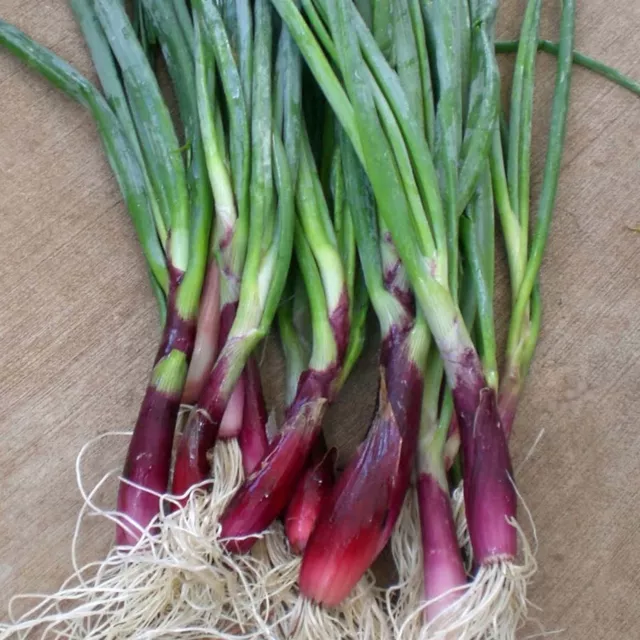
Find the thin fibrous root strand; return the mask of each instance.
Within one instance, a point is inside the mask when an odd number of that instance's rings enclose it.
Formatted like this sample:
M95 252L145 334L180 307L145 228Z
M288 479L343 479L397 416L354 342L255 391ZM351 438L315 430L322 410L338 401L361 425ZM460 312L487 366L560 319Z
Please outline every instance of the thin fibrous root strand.
M219 516L243 478L241 454L237 442L232 440L218 444L212 456L213 483L195 489L183 508L177 508L160 516L133 547L113 549L104 560L90 563L76 570L55 594L18 596L10 602L8 623L0 626L0 639L7 640L17 638L67 638L71 640L135 637L156 638L164 637L229 639L274 637L265 612L265 602L269 601L264 577L272 568L257 554L234 557L224 552L219 542ZM85 504L80 519L88 512L113 521L116 515L97 506L92 500L103 481L90 493L86 492L79 477ZM178 507L180 502L171 496L161 496L161 503ZM26 602L31 606L26 612L23 606ZM20 614L16 610L19 604L23 610Z

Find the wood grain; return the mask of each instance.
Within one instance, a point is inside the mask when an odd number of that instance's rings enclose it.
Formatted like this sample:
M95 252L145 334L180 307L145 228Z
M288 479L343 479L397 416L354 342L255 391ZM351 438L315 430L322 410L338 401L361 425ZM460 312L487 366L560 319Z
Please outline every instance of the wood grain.
M130 428L140 402L159 333L157 316L138 247L89 115L4 53L0 53L0 471L0 614L3 618L11 593L55 589L70 571L69 545L81 499L75 483L74 461L84 442L101 433ZM638 520L640 493L640 330L637 323L640 306L640 236L628 227L640 225L640 100L583 70L575 71L568 137L554 226L543 268L544 321L541 340L516 426L513 449L519 487L534 516L538 531L540 571L530 594L545 630L563 630L558 637L576 640L640 639L640 530ZM640 4L633 0L594 0L579 3L577 42L579 48L640 79ZM13 22L93 77L87 55L66 3L61 0L0 0L0 18ZM332 433L348 449L356 443L371 414L375 384L375 345L373 341L331 418ZM545 125L553 84L553 59L539 57L533 190L537 194L544 159ZM89 484L120 463L126 443L122 437L99 442L86 457L85 475ZM104 553L111 541L112 529L92 520L84 527L83 559ZM514 37L525 1L504 0L499 34ZM555 38L560 2L546 4L543 35ZM275 348L269 348L265 366L270 382L280 370ZM107 503L113 498L107 489L102 496ZM539 445L529 452L542 430Z

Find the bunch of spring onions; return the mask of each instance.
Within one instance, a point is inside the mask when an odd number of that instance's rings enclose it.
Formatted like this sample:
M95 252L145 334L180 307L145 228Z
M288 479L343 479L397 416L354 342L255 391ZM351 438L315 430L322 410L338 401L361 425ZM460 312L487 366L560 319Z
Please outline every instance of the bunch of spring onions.
M565 137L572 63L581 63L640 94L639 85L573 50L575 0L562 0L559 44L538 40L542 0L528 0L518 42L495 43L496 0L135 0L69 0L101 81L99 90L71 66L1 20L0 43L91 112L138 237L161 313L163 332L120 478L115 512L91 507L115 523L116 545L105 559L78 570L60 590L0 627L0 637L415 638L513 638L527 616L527 584L537 568L517 516L518 496L507 445L541 327L541 294L538 277L552 219ZM322 429L331 404L343 390L364 346L369 305L379 324L379 381L376 408L363 441L339 473ZM537 48L558 56L544 176L533 217L530 165ZM272 329L277 324L286 366L281 426L263 397L256 350ZM496 231L505 248L512 296L505 358L498 357L493 302ZM508 112L503 114L496 51L517 53ZM399 584L378 587L370 568L390 544ZM158 79L165 68L179 109L173 118Z

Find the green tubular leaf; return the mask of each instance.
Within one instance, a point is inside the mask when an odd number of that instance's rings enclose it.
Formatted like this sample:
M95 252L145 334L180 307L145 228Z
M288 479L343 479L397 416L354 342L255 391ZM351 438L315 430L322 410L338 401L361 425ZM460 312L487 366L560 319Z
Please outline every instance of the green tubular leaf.
M119 0L96 0L96 13L118 61L148 171L159 205L171 232L170 259L176 269L183 271L187 268L189 250L188 231L189 206L185 170L180 152L180 147L167 106L163 99L156 79L126 14Z
M242 276L239 307L234 324L247 329L253 329L259 324L261 317L261 308L255 301L263 299L259 286L259 278L262 266L267 228L273 215L273 188L272 141L273 137L272 120L272 58L272 28L270 10L265 0L257 0L255 7L255 20L254 63L252 91L253 97L253 107L251 111L251 127L252 161L250 193L250 213L247 251Z
M415 166L415 174L422 198L425 202L429 212L428 222L423 221L420 213L413 208L414 214L413 221L424 243L430 244L429 237L432 233L422 226L431 222L432 232L437 249L446 252L446 237L444 215L438 184L437 173L425 138L407 100L399 79L378 47L374 38L367 28L362 18L357 12L353 10L353 18L362 52L369 68L368 75L375 80L371 80L376 104L379 109L386 109L385 100L396 118L397 126L387 117L388 127L400 126L412 162ZM439 277L446 281L447 273L446 256L442 255L438 260ZM327 0L318 0L324 14L328 11ZM400 140L396 137L396 149Z
M221 16L212 0L195 0L193 4L202 28L202 37L205 48L204 56L209 48L213 53L221 79L229 116L229 150L231 170L238 206L238 214L241 219L248 217L248 195L250 172L250 129L249 116L240 71L235 62L233 51Z
M469 101L468 103L471 74L471 5L476 5L477 0L455 0L453 4L454 8L455 50L454 48L455 62L455 68L458 69L460 93L460 97L458 105L459 111L463 117L462 123L465 122L469 107Z
M337 145L334 151L331 172L331 189L333 197L333 220L339 253L344 267L346 284L350 305L352 304L357 265L357 258L353 222L346 199L340 149Z
M347 132L357 153L361 158L362 151L360 141L358 137L353 109L346 94L334 72L322 49L297 8L293 0L271 0L274 7L288 27L291 34L316 79L321 86L326 97L342 126Z
M406 196L409 204L416 236L419 240L420 251L433 264L437 263L436 248L428 220L409 155L403 139L402 134L393 114L382 93L374 83L373 88L376 105L380 114L382 125L393 149Z
M359 12L362 16L369 29L372 29L373 23L373 5L376 0L355 0L355 3Z
M179 350L174 350L157 362L152 371L150 385L156 388L158 392L168 395L180 395L182 391L187 374L188 368L188 363L186 354Z
M337 60L337 54L330 35L322 19L316 9L313 3L313 0L301 0L302 6L316 35L329 55L332 60Z
M283 143L278 136L273 135L273 146L275 177L278 194L277 221L274 234L275 238L269 253L273 256L271 269L263 278L269 285L268 292L265 298L260 326L261 331L266 335L270 327L283 292L285 285L293 251L293 247L295 216L295 193Z
M297 179L301 152L302 128L302 60L298 49L287 27L283 26L280 38L280 47L284 77L282 85L283 94L282 98L283 106L283 132L282 136L291 173L291 177L294 188L297 183Z
M175 15L181 29L186 42L190 50L193 50L194 36L194 26L190 12L185 0L173 0L173 3Z
M301 151L296 198L298 214L306 238L309 243L321 275L327 304L330 313L338 306L346 287L345 273L338 249L338 243L316 167L305 127L303 128Z
M426 42L426 34L420 4L420 0L408 0L411 24L414 34L414 40L416 44L422 89L424 115L425 131L429 148L433 145L435 133L435 105L428 52Z
M208 262L209 240L212 222L212 198L211 189L206 177L207 169L202 137L199 124L198 107L195 92L195 75L194 60L181 27L176 21L172 6L163 0L144 0L148 15L158 37L177 96L186 138L190 146L190 160L187 173L189 187L190 207L186 221L187 226L189 254L185 275L178 287L176 299L176 309L183 318L194 319L197 315L202 288ZM176 229L172 228L172 244L175 239Z
M249 127L240 76L233 60L224 25L219 13L211 0L195 0L194 5L195 79L199 118L209 179L213 192L216 216L211 242L213 252L225 276L222 282L221 298L222 304L237 302L239 282L245 257L248 228L248 196L250 169ZM232 187L224 145L219 103L215 101L215 75L216 59L219 63L230 116L230 149L234 186Z
M460 216L473 195L491 146L493 132L498 118L500 106L500 76L493 45L493 36L496 8L495 0L489 0L481 4L481 15L474 16L473 39L472 74L473 78L470 88L470 110L466 124L466 133L461 152L461 167L458 184L457 212ZM480 71L482 67L482 81Z
M422 1L429 31L428 36L432 46L437 77L438 93L438 101L436 107L435 145L435 157L440 179L440 188L444 205L447 245L449 286L455 299L457 295L458 285L458 254L459 250L458 235L457 197L458 191L458 160L460 151L462 134L462 83L460 43L456 26L460 18L456 2L449 0L436 0L429 2Z
M465 215L461 218L461 236L464 254L473 280L475 297L477 301L478 324L481 338L481 353L487 384L497 390L498 386L498 374L494 320L493 297L493 203L490 194L491 185L488 170L482 179Z
M166 321L167 311L167 301L166 296L160 285L150 270L148 270L152 291L157 304L161 325L164 326Z
M493 190L502 229L502 233L506 248L510 277L512 301L517 297L519 286L524 274L524 266L527 256L521 257L520 227L518 219L511 207L504 163L503 146L499 129L497 126L494 132L490 156L490 161Z
M284 297L279 306L277 316L279 333L285 359L285 402L287 407L294 399L300 376L308 366L309 355L294 323L294 305L307 304L305 291L296 287L296 281L299 275L297 270L293 270L285 290ZM302 301L296 298L303 298Z
M460 314L459 310L446 286L441 285L427 270L419 255L412 232L410 214L395 163L391 161L393 155L377 117L370 87L363 69L364 65L355 35L351 27L353 14L345 0L329 3L329 9L332 34L341 58L342 75L353 103L364 153L365 168L370 178L381 211L387 222L419 303L423 311L441 352L447 355L447 374L453 384L458 373L458 358L464 353L476 353Z
M373 6L373 14L372 31L375 37L377 43L384 56L393 63L394 43L393 24L394 26L394 0L372 0Z
M539 336L541 324L542 305L539 282L536 282L533 288L530 303L530 312L529 329L527 339L523 351L521 367L521 375L525 377L533 357Z
M518 173L517 177L518 183L517 193L518 199L516 210L520 220L521 234L521 250L524 254L528 249L528 243L530 196L530 174L531 152L533 100L535 84L536 48L540 18L540 7L538 9L534 24L531 29L533 31L532 40L527 46L527 58L525 62L525 78L522 86L520 139L519 156L517 167Z
M169 279L165 256L159 241L149 204L148 195L144 178L139 162L119 122L98 90L71 66L49 50L35 42L25 34L0 19L0 43L27 65L35 70L71 98L90 110L95 120L110 165L119 185L148 265L162 291L166 294L169 288Z
M251 7L249 0L235 0L236 7L235 14L236 18L237 34L236 40L237 44L236 56L238 61L238 66L244 89L244 97L247 111L251 110L252 98L252 89L254 62L254 24Z
M409 3L405 0L394 0L395 4L394 19L394 42L396 70L407 100L421 132L426 136L426 126L424 114L425 99L422 90L422 70L418 52L418 48L409 12Z
M597 74L615 83L636 95L640 95L640 83L615 69L591 57L577 51L573 51L573 63ZM495 42L495 47L496 53L512 53L517 52L520 42L519 40ZM558 55L559 49L558 44L550 41L540 39L537 43L538 50L553 55Z
M353 147L345 135L341 132L340 141L346 196L353 223L356 242L361 267L362 281L368 293L380 324L384 336L393 324L401 324L408 320L407 313L395 297L386 290L383 275L383 266L380 253L380 240L373 192L367 176L358 159ZM355 317L352 322L352 331L357 323ZM357 303L357 299L354 303L354 309Z
M167 230L152 187L128 103L110 47L95 13L92 0L70 0L70 5L89 49L108 104L118 119L129 142L137 157L145 179L150 205L161 244L165 247L167 238Z
M507 176L512 209L518 216L521 223L521 232L526 241L528 226L525 222L528 218L528 192L526 196L527 200L524 204L526 211L519 211L524 199L519 195L524 173L528 173L528 155L530 151L531 117L535 63L535 55L541 12L541 0L529 0L522 25L520 45L514 69L510 107L510 115L507 164ZM524 160L527 166L523 168L519 165Z
M575 29L575 0L564 0L560 30L560 40L555 88L553 100L547 155L544 170L542 188L527 266L513 311L507 346L508 358L514 354L521 336L522 330L533 289L537 280L546 243L548 238L558 185L560 168L566 133L572 67Z
M336 361L338 353L335 339L329 318L329 310L326 302L321 275L315 260L307 237L301 224L297 222L295 226L295 251L297 262L305 284L311 313L312 339L312 349L309 364L310 368L321 370L326 368Z
M354 11L354 21L363 55L370 69L387 101L402 131L412 162L415 166L415 173L422 197L429 213L429 218L436 247L444 255L439 260L440 277L445 281L447 276L446 251L446 235L443 205L438 185L438 178L433 159L424 135L420 134L419 128L407 102L397 76L390 67L371 36L361 18Z
M234 228L237 220L234 192L227 166L227 159L217 133L217 121L216 114L219 110L215 100L215 64L208 38L203 35L206 31L201 14L196 14L194 33L195 53L195 81L200 127L202 134L207 168L216 210L216 221L212 249L217 251L225 235ZM198 7L199 1L195 1L194 6ZM222 264L223 269L231 265Z
M339 389L344 385L356 364L364 348L366 340L366 324L369 307L369 298L366 285L361 270L357 269L356 276L352 296L352 309L351 314L349 339L342 368L340 374L337 387Z

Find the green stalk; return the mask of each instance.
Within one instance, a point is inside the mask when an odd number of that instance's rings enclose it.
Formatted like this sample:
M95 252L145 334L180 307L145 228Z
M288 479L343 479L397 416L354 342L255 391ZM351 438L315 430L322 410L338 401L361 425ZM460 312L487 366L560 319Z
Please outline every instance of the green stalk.
M126 97L111 49L95 13L92 0L70 0L70 5L89 49L107 102L118 119L129 142L138 159L141 168L143 172L149 196L149 202L162 247L166 247L167 233L166 227L153 190Z
M297 283L300 279L298 271L293 269L289 281L289 285L285 291L284 298L277 311L278 328L284 354L285 364L285 402L287 406L294 400L300 376L308 366L309 356L308 351L300 338L294 319L294 309L296 305L307 304L307 298L303 287L296 287ZM303 296L304 302L299 301Z
M422 68L418 52L418 47L409 13L409 3L405 0L395 0L394 21L393 25L395 30L394 36L395 64L398 76L410 108L423 135L426 135L426 126L424 110L425 100L422 89Z
M321 274L324 289L324 293L330 313L337 308L344 293L346 284L344 269L339 253L337 240L315 164L315 163L306 131L303 127L302 145L298 179L297 202L299 218Z
M315 7L312 0L300 0L305 13L319 40L331 59L336 61L337 57L337 53L330 35L323 21Z
M23 62L35 70L71 98L89 110L94 118L110 165L119 185L149 268L159 286L166 295L169 289L169 277L164 253L159 241L149 203L145 180L138 159L129 142L120 123L99 91L75 69L51 51L40 45L12 25L0 20L0 43Z
M481 355L487 384L497 391L498 385L498 371L494 322L493 295L493 240L494 234L493 205L489 172L485 170L485 174L471 203L466 214L461 218L461 237L464 252L473 283L473 288L477 305L477 316L480 338L479 350Z
M337 119L349 126L344 127L352 143L361 145L358 155L363 158L381 211L392 232L396 246L441 352L451 354L455 358L447 360L447 371L453 383L457 370L456 357L466 350L475 353L474 347L462 320L459 309L448 291L427 268L416 246L409 209L390 147L379 122L357 41L354 42L352 6L342 2L328 4L334 41L341 58L342 76L355 104L348 109L336 110ZM326 74L321 62L327 60L306 25L300 25L301 18L290 0L272 0L273 4L292 30L292 34L326 96L335 96L341 88L334 74Z
M301 224L297 222L294 242L296 258L305 284L310 307L312 335L312 349L308 367L322 371L337 360L337 347L329 317L329 310L325 296L322 278L312 251L310 242Z
M300 159L302 134L302 62L300 54L286 26L283 26L279 40L277 73L280 79L276 83L282 93L276 98L281 104L282 137L284 142L294 187L296 186Z
M169 257L172 264L178 271L186 271L189 255L189 204L185 170L180 151L180 147L167 106L162 97L157 81L125 12L119 0L96 0L96 12L118 62L150 178L161 210L170 229Z
M278 136L273 135L273 149L274 169L278 200L276 223L274 231L274 241L265 256L259 276L261 298L262 316L259 327L260 333L266 336L270 328L282 295L285 286L293 249L295 221L295 192L284 145ZM249 305L256 302L246 299ZM239 306L239 311L244 307Z
M363 276L358 265L354 225L345 190L344 175L340 145L335 146L331 173L332 177L332 189L334 204L334 225L338 242L338 246L342 261L345 268L349 307L350 328L349 339L339 380L338 387L342 387L362 353L366 336L366 322L369 300Z
M371 29L373 25L373 5L375 0L355 0L356 5L360 14L361 14L367 25Z
M242 277L242 291L245 287L254 289L253 294L254 304L239 306L234 326L240 321L253 328L260 317L260 306L254 303L260 298L259 276L264 254L264 237L273 215L274 194L273 187L272 140L273 136L272 115L272 26L270 12L265 0L258 0L255 9L255 49L252 92L254 98L251 113L251 128L252 162L250 192L250 222L246 257Z
M347 96L317 40L301 15L293 0L271 0L283 20L287 25L291 34L317 81L322 87L326 97L342 126L347 132L360 158L362 150L357 131L355 117L353 109Z
M380 251L381 240L378 229L377 215L372 188L351 144L344 134L340 135L340 146L345 184L345 193L353 222L356 244L362 270L363 280L380 324L382 333L386 334L392 325L408 320L407 312L393 295L387 291L383 277L383 267Z
M366 324L369 307L369 296L361 269L357 269L352 296L350 300L351 311L350 318L350 328L349 339L342 367L337 385L338 390L342 387L353 370L364 348L366 340Z
M416 44L419 65L422 90L425 130L428 144L431 149L433 145L435 134L435 102L433 91L429 58L426 41L426 34L420 6L420 0L409 0L409 9L411 24L414 34L414 40Z
M429 212L429 221L436 247L439 253L437 269L438 277L444 282L447 278L446 248L447 244L443 206L438 187L438 178L432 157L424 135L421 135L420 130L407 101L397 76L383 55L358 12L353 11L353 20L362 52L370 71L378 86L372 83L376 103L380 109L384 106L381 95L386 99L402 132L412 162L415 166L415 176L418 182L421 195ZM327 0L318 0L326 14L328 10ZM417 214L413 219L413 224L421 224ZM362 153L356 148L362 161ZM350 132L348 137L353 138Z
M522 255L520 224L516 213L512 210L507 181L503 152L503 139L497 126L494 132L490 157L491 173L495 200L500 220L509 266L512 302L514 303L518 293L520 284L524 276L524 270L526 262L526 253Z
M173 0L173 4L175 15L189 49L192 50L194 41L194 24L188 7L185 0Z
M452 383L455 379L457 368L457 358L467 351L475 353L473 344L460 315L460 311L446 287L439 283L429 271L420 256L411 228L411 222L406 197L403 192L397 166L391 160L394 156L376 115L373 98L363 70L364 65L353 30L348 4L342 1L330 5L333 38L341 55L342 73L348 92L352 98L364 153L366 171L370 177L379 207L392 233L395 245L404 265L418 300L441 352L447 354L447 371Z
M448 272L450 289L455 299L458 289L458 254L459 250L457 202L458 186L458 162L461 146L463 113L462 112L462 85L463 75L461 71L465 58L460 48L462 45L457 27L460 18L457 3L450 0L436 0L422 3L429 30L429 38L432 44L437 73L438 99L436 106L435 151L436 164L440 179L439 183L444 205L447 237Z
M459 81L460 93L458 107L458 111L462 114L461 131L465 124L469 106L468 102L470 81L471 65L471 4L474 0L453 0L454 20L455 47L453 51L455 63L454 66L459 76Z
M373 8L372 32L379 47L385 57L393 62L393 46L394 36L393 32L394 18L394 0L372 0Z
M548 148L543 177L542 187L528 261L523 280L515 303L508 338L507 353L510 360L515 355L532 292L536 282L549 232L558 184L560 167L566 132L570 90L575 23L575 0L565 0L561 20L561 28L556 81L552 109Z
M244 89L244 97L247 110L250 111L252 103L252 80L254 64L254 28L252 10L249 0L236 0L236 5L237 45L236 55L238 62L238 66Z
M246 255L249 220L249 196L251 161L249 116L247 111L241 75L235 63L231 46L222 17L212 0L195 0L193 4L195 20L196 68L196 84L200 122L202 130L210 182L213 188L216 211L216 222L212 242L212 248L224 273L229 275L222 280L221 300L223 304L238 300L239 281ZM225 135L220 121L220 106L214 99L216 66L220 74L229 116L229 161L226 155L225 144L219 139Z
M540 20L541 0L529 0L522 25L520 44L513 75L510 111L509 140L508 138L509 152L507 158L507 176L512 209L519 217L525 248L527 245L528 221L528 191L524 212L519 210L524 198L520 194L520 187L525 186L523 181L524 171L520 166L523 159L528 166L527 156L530 151L530 129L533 92L533 77L535 70L535 54Z
M573 63L597 74L613 82L635 94L640 96L640 83L626 75L598 60L577 51L573 51ZM495 42L495 47L496 53L513 53L517 52L520 44L519 40ZM559 44L548 40L540 39L537 43L538 50L557 56L559 52Z
M473 195L490 149L494 127L499 115L500 99L500 78L493 43L497 5L496 0L478 0L472 6L473 30L471 65L471 81L469 95L470 110L466 118L465 134L461 152L461 166L458 183L457 211L460 216Z
M194 63L192 54L180 25L176 23L174 11L170 4L162 0L144 0L148 15L158 36L177 97L186 139L190 146L190 159L187 169L187 176L189 188L190 204L187 221L189 225L189 249L188 264L184 278L179 284L176 299L176 309L183 318L196 318L198 310L202 286L207 268L209 248L209 239L212 220L212 198L211 189L206 178L206 164L202 136L200 130L196 97L194 89L195 83Z

